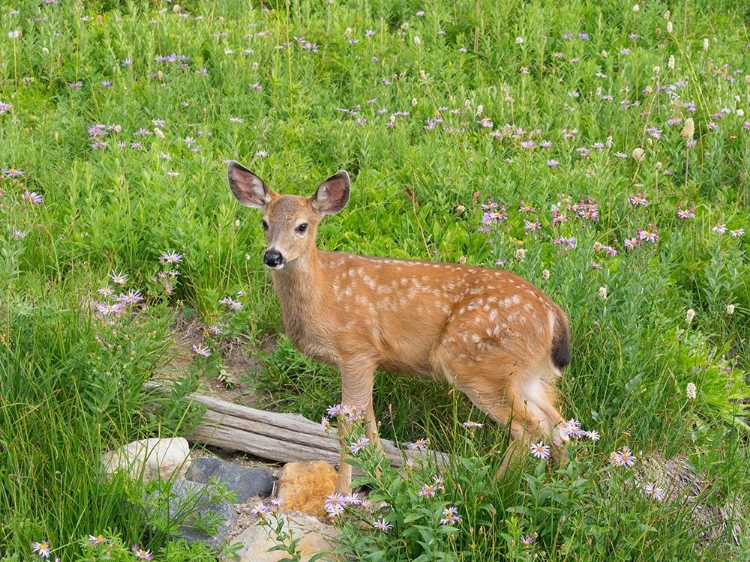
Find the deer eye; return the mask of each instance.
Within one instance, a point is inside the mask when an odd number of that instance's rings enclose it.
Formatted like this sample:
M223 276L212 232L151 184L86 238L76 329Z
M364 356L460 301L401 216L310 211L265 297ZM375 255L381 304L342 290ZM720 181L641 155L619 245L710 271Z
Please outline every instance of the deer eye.
M265 232L266 231L267 231L269 227L267 222L264 218L262 221L262 226Z
M302 223L296 227L296 231L300 233L302 233L306 232L308 225L307 223Z

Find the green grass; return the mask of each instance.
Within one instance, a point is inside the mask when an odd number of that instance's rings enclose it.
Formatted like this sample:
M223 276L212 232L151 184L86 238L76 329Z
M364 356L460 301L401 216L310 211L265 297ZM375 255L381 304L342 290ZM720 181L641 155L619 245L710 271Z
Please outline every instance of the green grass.
M706 502L736 506L735 519L746 529L750 484L747 417L750 340L750 263L747 257L750 222L750 126L747 12L743 2L626 3L577 1L568 3L375 0L266 2L262 8L233 0L171 4L18 0L0 13L0 556L28 558L30 541L49 540L63 561L81 556L80 538L109 530L127 545L134 542L163 553L169 544L149 534L139 512L119 507L139 497L137 486L99 479L99 451L138 437L172 432L186 420L179 393L159 408L139 388L171 354L169 326L184 309L194 310L206 325L205 343L214 354L191 369L217 373L226 336L242 335L257 343L282 331L279 309L262 262L261 217L238 206L227 189L225 160L239 159L277 191L310 194L322 180L341 168L352 174L352 200L345 211L321 224L320 245L325 249L502 267L536 282L570 314L574 359L561 383L562 411L602 437L574 451L571 472L533 468L499 487L476 481L476 494L466 490L467 473L491 474L505 442L503 430L474 434L469 455L459 422L478 415L446 385L379 374L375 404L384 436L410 442L428 432L435 446L467 456L480 465L457 467L447 494L460 494L464 524L443 547L459 560L522 559L541 552L518 549L518 537L535 531L548 559L695 559L749 553L718 532L706 546L684 506L668 500L649 511L630 479L608 467L609 453L628 445L643 461L653 456L683 458L712 485ZM254 384L270 392L269 405L317 418L341 398L337 372L306 360L282 337ZM111 322L95 305L114 301L96 292L108 283L117 291L138 290L145 300ZM482 231L488 198L507 207L507 219ZM624 241L657 228L659 240L628 249ZM469 515L486 504L497 510L490 526ZM577 203L595 204L599 219L575 218ZM562 518L558 506L585 505L580 519ZM688 118L694 119L694 147L680 134ZM107 278L112 271L128 274L122 289ZM159 263L164 252L179 252L180 264ZM237 312L218 302L229 296L243 304ZM44 197L39 205L24 199L25 190ZM553 205L570 219L555 225ZM694 210L694 218L679 219L678 208ZM696 385L696 399L685 397L689 382ZM648 206L630 203L641 192Z

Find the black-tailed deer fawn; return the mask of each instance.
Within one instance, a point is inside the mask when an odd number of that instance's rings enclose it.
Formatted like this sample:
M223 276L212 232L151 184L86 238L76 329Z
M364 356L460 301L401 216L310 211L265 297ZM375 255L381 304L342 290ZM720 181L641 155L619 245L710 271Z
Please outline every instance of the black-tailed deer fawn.
M499 423L509 425L515 444L548 437L558 444L567 441L563 419L556 408L555 380L570 361L570 335L565 313L536 286L509 272L454 264L387 259L318 250L316 246L317 227L325 215L336 214L346 206L350 192L348 174L341 171L323 182L312 197L281 195L269 189L259 177L234 161L228 167L229 186L240 204L262 210L267 246L263 260L271 270L288 338L306 355L339 368L342 378L342 403L365 411L367 436L373 442L377 439L372 397L375 369L422 376L441 377L465 393L475 405ZM340 463L337 491L348 492L351 482L351 465Z

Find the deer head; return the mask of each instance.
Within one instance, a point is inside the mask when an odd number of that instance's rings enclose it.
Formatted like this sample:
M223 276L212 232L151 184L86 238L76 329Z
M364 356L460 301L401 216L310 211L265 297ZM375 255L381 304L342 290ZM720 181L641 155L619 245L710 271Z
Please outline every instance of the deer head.
M292 264L301 257L310 256L315 250L315 242L318 224L324 216L340 212L347 205L350 195L350 184L347 172L341 171L324 181L311 197L280 195L270 189L260 177L233 160L228 167L229 185L236 199L244 206L259 209L264 213L262 222L267 244L264 254L264 263L273 270L280 270Z

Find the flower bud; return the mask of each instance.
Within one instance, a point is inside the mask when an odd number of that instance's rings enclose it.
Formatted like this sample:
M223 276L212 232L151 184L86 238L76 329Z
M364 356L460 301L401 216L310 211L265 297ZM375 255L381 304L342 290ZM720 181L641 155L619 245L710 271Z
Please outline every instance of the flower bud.
M692 140L695 132L694 122L692 118L687 118L685 122L682 130L680 134L681 137L687 139L688 141Z
M631 155L636 161L640 163L644 160L645 156L645 152L642 148L638 147L637 147L632 151Z

